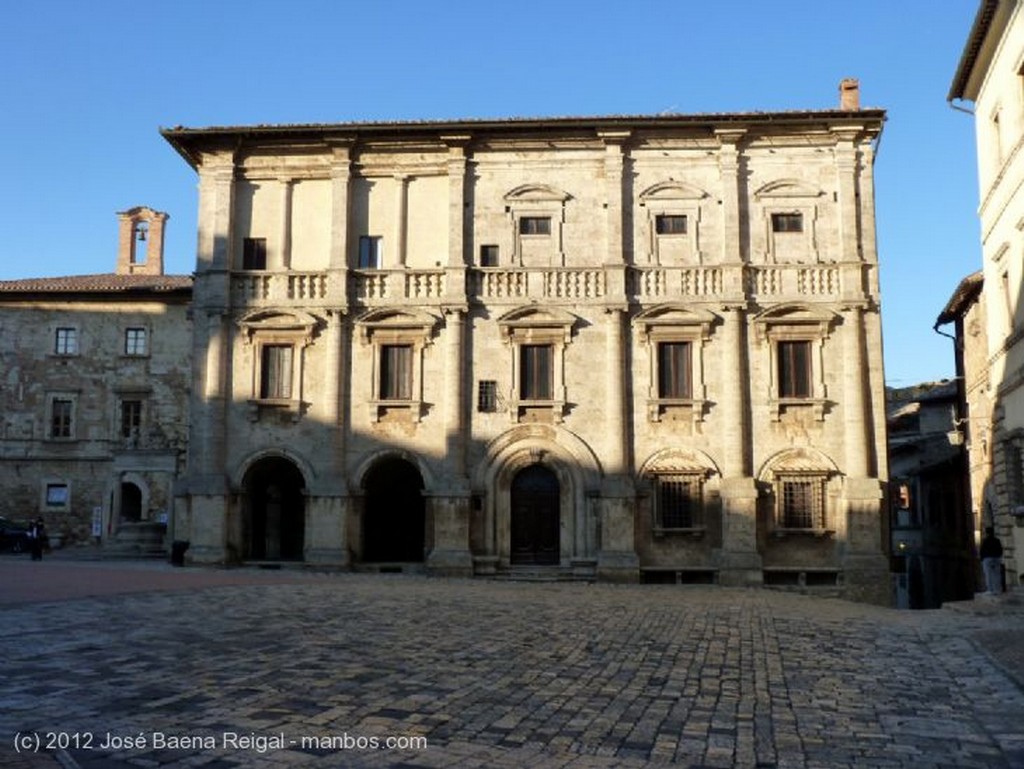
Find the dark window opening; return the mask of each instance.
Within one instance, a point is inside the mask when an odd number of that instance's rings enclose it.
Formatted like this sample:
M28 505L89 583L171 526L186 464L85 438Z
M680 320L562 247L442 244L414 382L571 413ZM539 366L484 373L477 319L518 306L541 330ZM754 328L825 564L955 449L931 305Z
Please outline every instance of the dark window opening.
M656 226L656 232L658 235L683 234L687 233L687 215L675 215L663 214L656 216L655 222Z
M665 399L687 399L692 398L690 342L664 342L658 344L658 397Z
M803 231L803 222L802 213L794 213L774 213L771 215L772 231L775 233L799 233Z
M495 267L499 266L499 247L496 245L482 245L480 248L480 267Z
M824 528L824 484L821 479L804 479L784 480L781 484L781 508L780 523L783 528L794 529L805 529Z
M142 416L142 400L123 400L121 403L121 437L126 438L130 438L137 437L141 428Z
M381 269L382 265L382 256L383 238L380 236L374 236L364 235L359 237L359 258L358 267L361 269Z
M381 400L410 400L412 396L412 357L413 349L411 345L385 345L381 347L379 396Z
M519 233L525 235L550 235L551 231L551 221L550 217L522 217L520 220Z
M267 251L265 238L243 238L243 262L242 266L244 270L265 270L267 267Z
M812 396L812 390L811 341L779 341L778 346L779 396L783 398L808 398Z
M70 438L72 435L72 424L73 402L66 399L53 399L51 409L51 425L50 436L54 438Z
M520 399L530 401L552 400L553 391L553 350L551 345L523 345L520 350Z
M292 391L292 377L293 349L291 345L265 345L262 349L260 384L259 398L264 399L290 399Z
M703 525L701 512L702 506L702 491L700 478L686 475L666 475L655 478L656 491L657 521L659 528L672 529L692 528Z

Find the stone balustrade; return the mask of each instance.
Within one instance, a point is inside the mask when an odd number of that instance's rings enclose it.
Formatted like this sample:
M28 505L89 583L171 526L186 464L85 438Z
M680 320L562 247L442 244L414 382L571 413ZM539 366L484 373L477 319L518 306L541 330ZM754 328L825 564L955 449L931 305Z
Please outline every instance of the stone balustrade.
M567 268L488 267L469 269L467 280L467 295L471 299L486 303L511 304L534 300L550 300L572 302L600 302L609 299L608 276L603 267ZM444 269L405 269L349 270L349 296L358 304L376 306L391 303L434 304L450 300L453 293L448 283L451 278ZM649 266L628 268L626 290L628 297L637 301L669 301L674 298L708 300L725 296L728 272L740 268L733 266L708 265L704 266ZM231 278L232 301L237 306L297 306L321 304L332 297L331 276L325 272L295 271L255 271L234 273ZM837 297L842 290L839 265L746 265L744 285L748 295L778 300L787 299Z

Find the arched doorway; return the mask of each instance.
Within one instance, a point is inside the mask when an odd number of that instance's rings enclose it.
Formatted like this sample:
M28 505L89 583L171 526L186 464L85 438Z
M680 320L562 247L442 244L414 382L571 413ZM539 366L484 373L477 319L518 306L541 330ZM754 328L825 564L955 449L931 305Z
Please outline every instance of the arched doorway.
M423 562L425 555L425 503L422 491L424 485L421 474L413 464L403 459L391 458L378 461L366 475L363 484L366 493L363 520L363 560L367 562Z
M120 489L120 520L123 522L137 522L141 521L142 515L142 491L135 483L127 482L122 482Z
M304 479L298 468L289 460L282 457L267 457L256 462L247 472L243 483L247 503L244 518L244 536L243 549L248 560L303 560L305 517Z
M560 559L560 487L558 479L553 471L539 464L533 464L516 473L511 486L510 559L512 564L558 564Z

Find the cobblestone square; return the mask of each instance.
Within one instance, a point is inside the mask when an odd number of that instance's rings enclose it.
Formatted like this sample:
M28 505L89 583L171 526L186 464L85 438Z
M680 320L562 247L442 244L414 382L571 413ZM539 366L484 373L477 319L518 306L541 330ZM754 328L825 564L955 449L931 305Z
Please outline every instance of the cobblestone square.
M7 594L1 607L3 644L0 764L7 766L77 765L85 769L136 767L531 767L994 767L1024 766L1024 694L1012 641L1024 628L1024 613L1013 599L956 610L901 612L811 596L707 586L630 586L441 580L410 576L175 569L162 565L114 565L3 558L0 567ZM34 734L64 749L44 756L14 755L14 739Z

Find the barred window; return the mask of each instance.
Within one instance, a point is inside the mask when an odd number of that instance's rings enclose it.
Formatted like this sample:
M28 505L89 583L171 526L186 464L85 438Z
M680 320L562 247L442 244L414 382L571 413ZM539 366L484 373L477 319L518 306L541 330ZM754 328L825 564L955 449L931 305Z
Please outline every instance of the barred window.
M655 496L654 501L656 527L660 529L684 529L704 526L703 505L703 480L701 476L692 474L658 475L654 477Z
M825 478L816 476L797 476L786 478L781 478L778 489L778 522L781 528L790 529L826 529L825 512Z
M478 390L477 411L483 413L493 413L497 411L497 382L493 380L482 380L478 382Z

